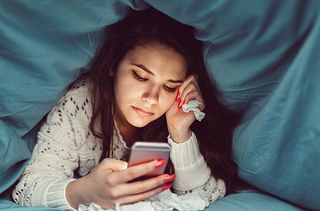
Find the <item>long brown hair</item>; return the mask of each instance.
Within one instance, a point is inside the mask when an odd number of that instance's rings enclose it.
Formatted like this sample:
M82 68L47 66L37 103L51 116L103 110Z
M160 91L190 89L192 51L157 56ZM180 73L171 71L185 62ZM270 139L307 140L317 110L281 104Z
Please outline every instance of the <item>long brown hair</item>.
M127 16L122 20L112 25L107 27L105 34L105 40L91 63L87 74L93 81L93 90L92 94L94 102L93 109L93 116L90 125L90 129L93 134L103 140L103 150L100 162L106 155L110 156L110 148L115 126L112 111L115 105L114 86L113 78L108 73L109 70L116 70L119 63L126 54L137 46L155 42L159 43L176 51L184 57L188 64L187 74L197 74L200 87L206 106L205 112L207 116L200 122L195 121L191 127L195 133L199 142L200 150L212 172L215 177L223 179L227 187L227 193L233 189L237 175L236 167L232 160L231 147L232 133L234 127L238 120L237 116L226 108L218 99L218 93L212 83L206 69L203 61L202 48L202 43L194 38L194 30L192 27L182 24L159 12L153 9L150 9L142 11L129 11ZM150 123L143 128L142 140L166 141L168 133L165 118L165 114L157 120ZM99 133L97 126L101 128Z

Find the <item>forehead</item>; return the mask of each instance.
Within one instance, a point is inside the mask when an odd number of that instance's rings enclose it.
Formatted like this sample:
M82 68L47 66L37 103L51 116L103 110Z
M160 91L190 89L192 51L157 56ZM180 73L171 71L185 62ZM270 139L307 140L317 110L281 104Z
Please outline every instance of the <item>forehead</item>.
M140 64L146 67L154 73L162 75L166 75L183 78L187 75L187 63L184 57L179 53L175 50L169 47L156 43L148 43L150 44L139 45L135 47L135 48L128 52L124 59L128 62L135 64Z

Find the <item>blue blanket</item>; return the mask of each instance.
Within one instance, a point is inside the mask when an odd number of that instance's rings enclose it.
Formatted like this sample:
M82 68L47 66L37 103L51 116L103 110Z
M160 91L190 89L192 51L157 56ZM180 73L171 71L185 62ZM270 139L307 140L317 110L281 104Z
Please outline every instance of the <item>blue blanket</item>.
M104 1L96 0L92 1L78 0L63 1L55 0L48 1L20 0L15 1L4 0L0 2L0 157L0 191L1 195L0 208L23 209L12 203L8 197L9 188L15 183L21 174L30 155L35 142L35 135L41 120L63 94L69 84L79 76L82 67L86 65L92 57L101 38L103 27L121 19L125 15L128 6L139 10L151 6L184 23L194 26L197 30L197 38L205 43L204 57L211 75L222 95L222 99L230 108L244 113L244 118L235 131L233 145L234 158L239 167L240 177L261 191L241 192L226 197L210 207L209 210L261 210L265 209L280 210L294 210L301 207L319 210L320 170L317 166L320 160L320 124L316 122L320 119L320 82L320 41L320 1L282 0L257 1L253 0L241 1L224 0L208 1L185 0L168 2L152 0L120 1L114 0Z

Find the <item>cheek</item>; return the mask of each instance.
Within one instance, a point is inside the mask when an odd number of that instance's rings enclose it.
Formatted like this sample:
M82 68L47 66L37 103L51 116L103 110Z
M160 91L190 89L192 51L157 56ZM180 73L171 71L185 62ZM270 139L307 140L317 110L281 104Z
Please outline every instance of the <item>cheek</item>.
M136 88L121 86L123 87L118 87L117 91L116 92L116 98L120 106L127 106L127 104L131 104L138 96L137 97L138 90L137 92Z
M160 105L159 105L161 109L161 110L163 113L167 112L174 102L175 100L175 95L173 94L163 94L165 95L161 96L161 98L159 102L160 102Z
M123 77L123 79L121 80L116 81L115 85L115 89L114 91L117 99L118 99L121 101L126 101L136 95L138 86L137 85L133 79L132 81L130 77Z

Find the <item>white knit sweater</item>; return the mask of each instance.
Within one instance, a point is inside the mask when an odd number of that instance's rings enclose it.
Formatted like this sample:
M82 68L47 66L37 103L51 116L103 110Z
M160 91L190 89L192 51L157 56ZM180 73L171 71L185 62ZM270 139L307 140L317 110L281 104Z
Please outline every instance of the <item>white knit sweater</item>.
M91 85L88 79L84 79L79 81L69 90L48 115L46 121L42 126L37 136L38 140L26 169L12 194L14 201L25 206L43 206L52 207L65 210L72 209L66 199L65 194L66 185L71 181L75 179L75 173L79 176L85 176L98 164L102 151L102 140L93 136L89 129L89 125L92 115L92 99L90 96ZM225 195L225 183L220 179L216 180L211 173L203 157L200 153L196 137L192 132L192 138L181 144L177 144L168 136L168 141L172 148L170 156L174 166L176 177L173 184L174 191L178 194L187 194L195 190L202 191L211 203ZM122 138L118 130L115 130L113 137L113 145L111 149L111 157L118 159L125 160L130 150Z

